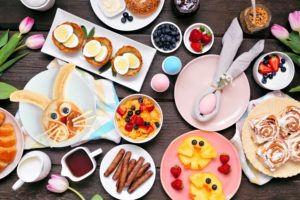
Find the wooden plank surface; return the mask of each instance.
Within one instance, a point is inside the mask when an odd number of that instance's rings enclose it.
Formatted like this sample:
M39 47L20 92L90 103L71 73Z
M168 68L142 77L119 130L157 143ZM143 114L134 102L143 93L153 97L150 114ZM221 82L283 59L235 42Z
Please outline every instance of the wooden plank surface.
M201 21L210 25L214 32L216 37L214 46L209 53L214 54L218 54L221 49L221 38L232 19L238 15L240 11L249 5L250 0L215 0L201 1L200 9L196 15L187 18L177 17L174 14L171 7L171 0L166 0L161 14L154 22L141 30L128 33L117 32L143 43L151 46L150 35L154 25L162 21L171 21L177 23L183 32L192 23ZM169 90L162 94L158 94L152 91L149 85L152 76L157 73L162 72L161 68L161 64L166 55L157 53L147 76L141 92L150 95L158 100L163 110L165 118L163 127L159 135L152 141L141 146L147 150L153 157L158 171L155 184L152 190L142 199L169 199L163 190L160 183L159 176L159 167L164 150L172 140L183 133L195 129L185 122L179 114L174 103L173 90L176 80L176 76L171 77L171 86ZM111 29L102 23L93 12L88 0L79 0L67 1L57 0L55 7L46 12L40 12L29 10L22 5L19 0L15 0L7 1L1 0L0 13L0 32L10 28L13 31L18 30L19 21L25 16L31 16L35 18L36 22L34 30L31 34L38 32L47 35L57 8L59 7L101 26ZM300 176L286 179L274 179L265 186L260 187L250 183L243 174L241 186L239 190L233 199L249 200L254 198L259 199L299 199ZM0 76L0 80L14 85L21 89L34 75L44 70L46 66L53 58L43 54L38 51L32 51L28 56L16 64L2 76ZM47 191L45 187L47 180L44 180L38 183L25 185L15 193L11 189L12 184L18 179L15 170L11 175L0 181L0 199L74 199L76 198L70 191L61 195L56 195ZM273 15L272 22L287 25L287 17L289 12L300 8L300 0L260 0L259 3L262 3L269 7ZM105 199L112 199L104 190L99 181L99 167L88 179L78 183L71 183L72 186L80 191L88 199L97 193L103 195ZM242 52L248 49L259 39L266 38L266 43L265 52L276 50L286 51L288 50L272 37L269 31L265 31L253 36L247 35L239 51ZM43 150L51 157L53 163L52 172L59 173L61 169L60 162L61 157L71 148L63 148L61 149L47 149ZM246 72L251 88L251 99L257 98L268 92L258 86L253 80L251 66ZM90 142L84 145L92 150L101 147L106 152L116 144L102 140ZM188 53L183 45L173 54L180 57L184 65L197 56ZM15 113L17 109L17 104L6 101L1 101L0 106L8 110L12 113ZM120 99L134 92L116 84L117 93ZM219 132L229 139L234 135L234 126ZM294 86L300 84L299 68L296 68L296 75L292 84L285 91ZM101 163L102 155L97 160L98 165ZM300 96L294 94L293 97L299 100Z

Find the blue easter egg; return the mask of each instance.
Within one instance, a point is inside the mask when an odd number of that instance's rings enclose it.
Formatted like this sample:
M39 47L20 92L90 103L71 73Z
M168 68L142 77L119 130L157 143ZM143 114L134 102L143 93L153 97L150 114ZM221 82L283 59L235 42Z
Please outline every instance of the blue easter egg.
M181 61L178 57L174 56L170 56L168 57L163 61L162 68L165 73L169 75L175 75L179 73L182 67L182 65Z

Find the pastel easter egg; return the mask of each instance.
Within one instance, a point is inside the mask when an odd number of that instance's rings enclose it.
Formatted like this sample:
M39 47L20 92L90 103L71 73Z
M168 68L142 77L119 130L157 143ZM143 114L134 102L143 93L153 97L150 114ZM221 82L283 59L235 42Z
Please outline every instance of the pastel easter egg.
M152 77L151 83L151 87L154 91L158 92L162 92L166 91L169 87L170 82L169 81L168 77L164 74L160 73L157 74Z
M169 75L174 75L178 74L181 70L182 66L181 60L178 57L174 56L170 56L166 58L165 59L162 64L162 68L165 73Z
M216 106L217 99L215 94L213 93L211 93L207 95L202 98L200 102L199 107L200 114L206 115L209 114L213 112Z

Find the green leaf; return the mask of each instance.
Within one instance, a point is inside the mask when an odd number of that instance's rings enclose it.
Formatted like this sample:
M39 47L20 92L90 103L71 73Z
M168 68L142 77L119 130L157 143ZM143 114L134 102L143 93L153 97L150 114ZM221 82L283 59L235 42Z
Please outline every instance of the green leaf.
M11 93L17 90L18 89L13 86L3 82L0 82L0 100L8 99L9 98Z
M81 28L84 34L84 38L87 40L88 39L87 34L87 30L85 26L83 25L82 24Z
M300 67L300 55L294 54L295 53L285 52L293 61L296 65Z
M300 52L300 36L298 32L293 31L293 33L292 31L289 35L289 39L287 41L288 45L295 53L299 54Z
M6 62L7 59L13 54L15 49L18 45L20 40L22 39L22 35L21 34L17 32L18 33L13 34L5 45L0 50L0 65L1 65Z
M87 39L89 39L94 36L95 32L95 27L93 27L90 31L87 37Z
M1 48L8 42L8 38L9 30L8 30L4 32L0 35L0 48Z
M99 72L102 73L106 71L111 68L111 62L109 62L107 63L99 69Z
M99 194L95 194L91 199L92 200L104 200Z
M297 86L289 90L289 92L300 92L300 86Z
M200 30L201 32L205 32L206 30L204 26L200 26Z
M19 60L23 58L24 57L30 53L27 52L25 53L24 53L14 58L13 58L10 60L6 62L1 65L0 66L0 73L1 73L10 67Z

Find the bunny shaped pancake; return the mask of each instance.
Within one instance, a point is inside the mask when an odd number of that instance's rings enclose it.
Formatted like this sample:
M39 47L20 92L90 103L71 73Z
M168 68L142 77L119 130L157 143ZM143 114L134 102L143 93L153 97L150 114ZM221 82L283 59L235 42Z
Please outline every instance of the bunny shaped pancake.
M84 117L89 112L83 113L75 103L68 101L65 97L65 87L69 77L75 68L75 64L65 64L59 71L55 79L53 86L52 99L49 99L48 97L33 91L25 90L20 90L15 92L10 95L10 100L14 102L24 102L32 104L42 109L42 117L41 122L47 136L55 142L62 142L67 140L82 132L85 127L87 127L86 122L89 119Z

